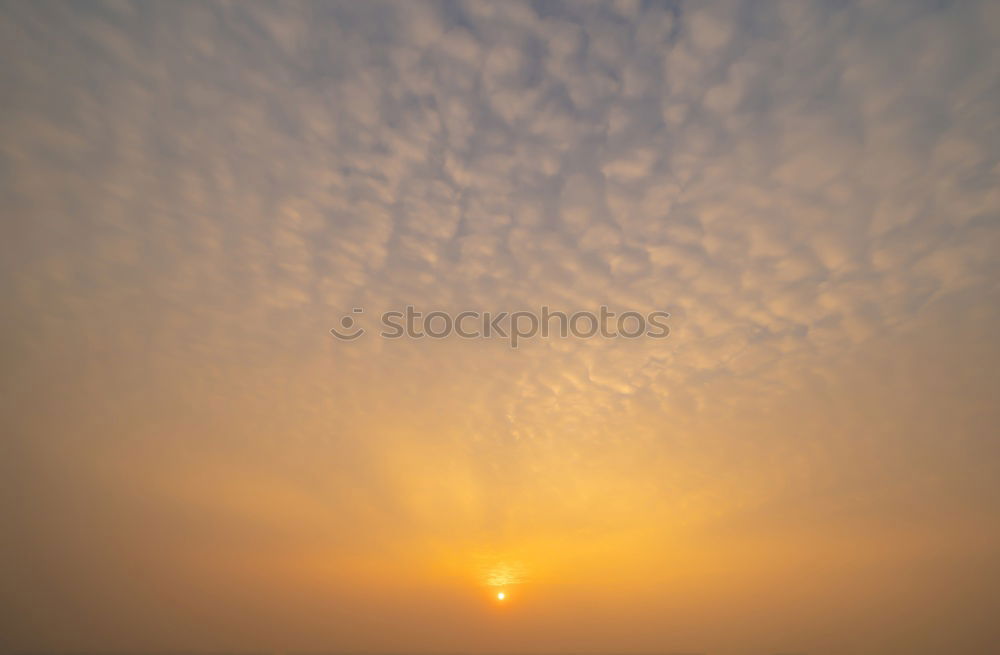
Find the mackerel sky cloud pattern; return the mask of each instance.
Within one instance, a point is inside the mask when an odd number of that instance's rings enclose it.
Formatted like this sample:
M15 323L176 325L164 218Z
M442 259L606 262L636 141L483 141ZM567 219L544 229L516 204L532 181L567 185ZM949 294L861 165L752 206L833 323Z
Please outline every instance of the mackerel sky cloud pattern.
M996 575L998 484L995 477L1000 315L1000 14L996 2L726 3L592 2L72 3L4 3L0 23L0 199L0 302L3 308L3 509L14 536L0 553L0 613L15 618L14 648L327 647L329 636L359 624L337 647L373 650L655 648L687 643L706 650L772 644L745 604L763 579L788 579L787 565L815 572L816 585L795 579L760 601L771 612L791 612L802 597L851 628L831 637L813 615L789 615L793 634L808 652L849 652L870 637L898 652L981 646L997 634L984 617ZM339 342L327 332L355 307L370 333L380 313L409 305L448 311L589 310L670 311L668 340L532 339L513 352L502 343L461 339ZM503 630L460 601L463 575L486 585L483 571L515 571L516 585L608 583L679 617L665 629L640 612L617 625L538 633L529 621ZM962 598L914 628L955 576L971 581ZM190 610L160 607L135 569L175 596L199 596ZM895 583L931 559L937 577L911 589ZM858 598L883 600L880 630L857 613ZM415 588L433 597L449 620L403 598ZM248 635L218 605L255 617ZM552 601L549 619L570 621L566 603ZM392 617L395 637L376 628L375 615ZM715 561L734 561L731 581ZM653 579L674 590L657 597Z

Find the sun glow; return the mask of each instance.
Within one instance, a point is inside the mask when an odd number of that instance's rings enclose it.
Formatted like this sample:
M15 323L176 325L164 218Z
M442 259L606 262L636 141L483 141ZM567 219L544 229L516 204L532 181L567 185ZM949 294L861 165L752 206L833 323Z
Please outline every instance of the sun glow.
M497 594L497 598L499 601L503 601L505 598L505 593L503 592L498 592Z

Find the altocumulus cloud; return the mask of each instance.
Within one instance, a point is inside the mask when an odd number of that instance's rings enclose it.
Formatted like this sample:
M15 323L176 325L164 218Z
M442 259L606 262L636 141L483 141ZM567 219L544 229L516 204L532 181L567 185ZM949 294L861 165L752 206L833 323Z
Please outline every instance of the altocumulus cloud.
M586 521L589 492L568 482L576 472L623 488L624 516L656 497L676 508L715 507L722 515L783 502L803 490L850 504L835 490L879 488L886 496L927 483L926 461L975 462L995 416L987 397L996 384L973 365L989 347L981 325L995 325L1000 241L1000 16L997 3L678 3L362 2L250 4L28 3L6 5L0 25L3 233L0 293L10 371L6 422L29 460L49 467L48 442L91 456L93 478L158 489L151 497L263 521L273 518L223 495L184 496L126 471L132 449L159 454L167 481L192 448L223 452L236 442L259 464L290 441L346 463L337 493L363 488L374 511L434 535L445 534L434 501L487 538L537 522L531 504L545 498L567 529ZM391 309L409 304L453 310L596 309L670 311L670 340L536 340L515 353L481 342L337 343L326 332L349 308ZM953 354L970 394L920 423L940 390L903 362L963 338ZM461 501L400 480L397 471L451 456L443 477L469 491ZM357 514L360 539L373 539L381 523L346 501L302 503L303 520ZM794 397L805 389L826 421L796 414ZM885 397L865 384L883 363L893 371ZM822 394L839 379L857 384L842 406ZM930 429L958 425L951 445L934 445ZM649 456L607 455L623 442L642 444ZM878 419L881 404L910 421L893 428ZM765 413L770 407L789 409L793 428ZM900 455L902 441L921 436L911 461ZM893 484L875 481L893 466L905 469ZM754 488L730 503L735 488Z

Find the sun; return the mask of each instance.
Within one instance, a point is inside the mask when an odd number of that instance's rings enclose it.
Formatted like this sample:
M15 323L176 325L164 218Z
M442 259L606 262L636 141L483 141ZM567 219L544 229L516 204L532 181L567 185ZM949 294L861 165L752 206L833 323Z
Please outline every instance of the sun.
M506 597L504 591L503 593L502 591L497 593L497 598L499 601L503 601L505 598Z

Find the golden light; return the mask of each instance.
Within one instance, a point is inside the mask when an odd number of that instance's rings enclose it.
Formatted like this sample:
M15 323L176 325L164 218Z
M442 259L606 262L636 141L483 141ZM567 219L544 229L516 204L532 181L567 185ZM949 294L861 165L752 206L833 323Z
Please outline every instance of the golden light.
M497 594L497 598L499 601L503 601L505 598L505 593L503 592L498 592Z

